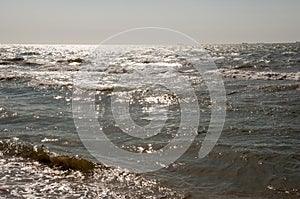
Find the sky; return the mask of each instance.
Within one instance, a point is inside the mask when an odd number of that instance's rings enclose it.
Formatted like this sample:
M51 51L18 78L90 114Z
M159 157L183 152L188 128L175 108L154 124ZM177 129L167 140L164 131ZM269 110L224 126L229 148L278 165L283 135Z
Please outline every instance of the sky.
M300 0L105 0L11 0L0 0L0 43L47 44L97 44L111 36L125 30L141 27L147 27L151 26L174 29L190 36L199 42L205 44L209 43L276 42L291 42L300 41L300 27L299 23L300 15Z

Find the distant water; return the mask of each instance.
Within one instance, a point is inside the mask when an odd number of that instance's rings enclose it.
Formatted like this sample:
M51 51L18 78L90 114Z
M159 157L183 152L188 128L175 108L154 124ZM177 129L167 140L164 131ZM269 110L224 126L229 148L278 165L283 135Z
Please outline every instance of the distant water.
M94 68L103 75L96 86L97 96L95 108L106 126L111 139L118 138L110 114L105 112L112 90L121 87L120 93L137 93L139 98L133 99L131 116L141 125L152 120L166 120L161 115L161 110L167 110L172 123L178 119L178 100L165 96L163 88L155 87L142 89L127 84L119 85L114 80L123 74L130 73L136 68L141 69L145 74L152 73L167 77L172 70L177 70L186 79L190 81L196 92L201 110L201 116L198 134L188 151L177 161L166 168L152 173L138 174L103 165L95 160L84 147L80 140L74 124L72 112L72 98L74 77L81 67L91 63L89 56L97 46L53 45L0 45L0 197L32 197L105 198L254 198L300 198L300 43L289 44L251 44L229 45L208 45L204 47L213 59L223 77L227 95L227 113L225 125L218 143L208 156L203 159L196 158L210 120L210 98L200 75L188 60L199 58L197 46L141 46L139 50L132 51L126 46L109 46L118 49L119 54L114 54L109 51L102 57L104 62L109 63L109 68ZM117 146L138 153L149 150L155 150L148 144L140 145L131 139L126 139ZM162 134L156 138L157 148L167 143L177 126L168 125L164 128ZM147 108L148 114L142 111ZM152 109L145 107L153 105Z

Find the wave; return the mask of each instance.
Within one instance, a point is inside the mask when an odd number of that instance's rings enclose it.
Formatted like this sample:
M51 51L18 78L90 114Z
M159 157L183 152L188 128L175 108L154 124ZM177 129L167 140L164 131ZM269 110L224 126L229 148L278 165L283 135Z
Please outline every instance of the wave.
M2 120L6 118L12 118L17 117L17 113L15 112L10 111L5 108L0 106L0 119L2 119Z
M19 54L22 56L32 56L36 55L37 56L41 55L41 54L37 52L33 52L29 51L30 52L24 52Z
M14 81L18 80L22 78L24 78L26 77L22 74L16 74L18 73L12 74L1 74L0 72L0 81Z
M49 152L45 147L41 146L35 146L28 143L21 142L16 138L12 139L0 140L0 150L3 154L13 156L21 157L26 158L40 162L49 166L68 170L68 169L77 170L84 172L88 172L99 166L94 163L87 160L76 157L68 156L64 156L58 155L54 153Z
M7 61L6 61L2 61L1 60L0 65L8 65L12 63Z
M109 167L91 162L91 161L76 157L59 155L48 151L42 146L38 147L28 143L22 142L17 138L0 140L0 197L9 198L59 198L63 196L67 198L154 198L184 198L184 194L161 185L157 180L148 179L137 174L131 173L127 171Z
M15 58L10 58L2 59L3 61L12 62L18 62L26 60L22 57L13 57Z
M74 59L60 60L57 61L57 63L72 63L76 62L77 63L81 63L85 62L85 60L81 58L76 58Z
M21 65L26 66L41 66L42 64L34 62L31 62L27 61L29 62L25 62Z
M24 66L39 66L43 65L43 64L32 61L28 61L22 57L16 57L14 58L10 58L2 59L2 62L1 60L0 65L14 65L16 64Z
M32 59L29 59L22 57L16 57L12 58L5 58L0 61L0 65L12 65L16 64L24 66L39 66L44 65L49 66L50 63L46 63L50 61L45 60L40 63L34 61L36 60ZM83 63L87 61L81 58L75 58L75 59L57 60L56 62L59 64L66 64L71 66L78 65L82 64ZM67 68L66 69L67 71Z
M300 72L293 73L279 72L272 72L262 71L258 72L256 71L240 70L228 68L222 68L218 70L222 73L221 74L226 78L229 78L245 80L290 80L300 81Z

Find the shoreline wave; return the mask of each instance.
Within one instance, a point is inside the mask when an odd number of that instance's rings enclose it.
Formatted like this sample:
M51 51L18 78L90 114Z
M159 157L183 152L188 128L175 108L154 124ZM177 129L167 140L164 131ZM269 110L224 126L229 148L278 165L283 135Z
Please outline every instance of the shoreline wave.
M0 197L53 197L88 198L130 198L149 198L153 197L160 198L185 198L184 194L161 185L157 180L146 178L140 175L116 168L107 167L101 164L92 162L75 156L71 156L59 155L48 151L42 146L38 146L23 142L16 138L4 139L0 140L0 168L2 172L0 174Z
M104 165L100 165L84 159L74 156L59 155L55 153L49 151L43 146L38 146L23 142L20 142L18 138L14 138L10 139L0 140L0 151L2 151L2 155L6 155L19 157L26 158L37 161L50 167L57 168L65 170L71 169L72 170L77 170L83 172L89 172L96 168L100 166L104 168Z

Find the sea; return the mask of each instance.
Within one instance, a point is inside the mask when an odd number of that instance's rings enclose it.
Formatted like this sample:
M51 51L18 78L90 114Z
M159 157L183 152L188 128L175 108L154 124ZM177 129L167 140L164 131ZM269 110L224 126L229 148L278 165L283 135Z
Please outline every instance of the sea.
M161 46L141 45L137 46L123 45L12 45L0 44L0 198L300 198L300 42L295 43L253 44L185 45ZM100 126L98 134L105 133L106 138L119 149L136 156L163 150L176 136L181 123L185 123L185 132L195 136L181 155L176 150L181 147L180 137L168 153L179 156L168 164L158 158L155 164L160 165L160 169L144 172L136 172L117 164L109 164L108 158L101 160L97 154L103 151L93 151L83 139L82 129L86 129L88 135L91 124L88 119L78 125L80 118L74 108L81 90L87 91L84 103L90 103ZM216 124L211 122L213 102L205 74L198 70L197 60L209 59L213 61L215 68L207 72L218 73L225 89L226 109L225 122L213 148L205 157L198 157L199 151L210 129ZM197 99L191 102L192 96L177 95L175 91L186 90L172 79L181 79L189 84ZM149 134L142 138L135 137L137 131L130 126L138 126L142 128L150 124L158 129L155 134ZM186 105L193 103L200 113L199 120L195 115L191 107L186 109L187 114L180 111L184 101ZM122 101L127 103L127 112L117 105ZM189 128L189 123L197 119L197 128ZM87 71L95 75L90 79L83 76ZM100 139L96 142L102 147L105 141ZM101 54L94 53L96 49L101 49ZM152 85L144 83L152 79ZM132 164L140 163L133 158ZM116 161L119 156L112 156ZM134 80L134 75L140 76Z

